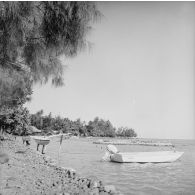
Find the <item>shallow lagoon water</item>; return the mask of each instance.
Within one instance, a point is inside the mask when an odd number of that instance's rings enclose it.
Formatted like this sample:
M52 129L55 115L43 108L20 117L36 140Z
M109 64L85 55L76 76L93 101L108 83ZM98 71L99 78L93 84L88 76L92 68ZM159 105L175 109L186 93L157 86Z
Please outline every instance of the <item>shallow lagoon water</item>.
M138 195L147 194L154 195L158 194L175 195L195 195L195 141L181 140L170 140L176 146L176 150L185 152L181 158L175 162L171 163L156 163L158 164L148 163L143 164L135 163L115 163L101 160L105 153L105 149L106 145L93 144L94 138L81 138L79 139L73 139L63 140L60 152L60 166L66 167L70 167L74 169L83 176L96 178L102 180L105 184L109 184L113 185L124 194L140 194ZM115 146L121 151L149 151L172 150L172 148L168 147L147 146L129 145L124 145L122 146ZM54 138L46 148L46 154L58 161L59 139Z

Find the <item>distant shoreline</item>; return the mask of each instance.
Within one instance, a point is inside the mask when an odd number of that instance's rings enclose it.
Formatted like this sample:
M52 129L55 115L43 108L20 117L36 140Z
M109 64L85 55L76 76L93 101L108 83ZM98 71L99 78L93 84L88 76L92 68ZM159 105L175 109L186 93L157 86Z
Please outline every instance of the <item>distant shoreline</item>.
M171 143L169 142L159 142L159 141L157 142L150 139L146 140L137 138L135 139L123 139L119 138L115 140L108 139L104 140L105 139L100 139L96 141L92 142L95 144L102 144L106 145L110 144L117 145L135 145L152 146L173 146L171 147L175 146Z

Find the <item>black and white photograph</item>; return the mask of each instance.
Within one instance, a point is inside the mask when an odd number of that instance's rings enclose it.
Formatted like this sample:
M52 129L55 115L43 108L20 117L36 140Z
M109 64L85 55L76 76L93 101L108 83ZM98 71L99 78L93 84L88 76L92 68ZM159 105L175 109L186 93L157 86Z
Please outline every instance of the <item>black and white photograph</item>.
M0 1L0 195L195 195L195 1Z

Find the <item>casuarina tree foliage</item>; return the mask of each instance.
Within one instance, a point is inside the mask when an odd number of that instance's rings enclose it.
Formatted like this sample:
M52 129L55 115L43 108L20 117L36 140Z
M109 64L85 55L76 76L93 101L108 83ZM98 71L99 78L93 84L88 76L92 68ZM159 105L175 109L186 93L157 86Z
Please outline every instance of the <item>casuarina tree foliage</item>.
M30 75L23 72L8 69L0 68L0 111L2 107L4 107L11 108L23 105L23 104L29 100L32 93L32 80L30 79L29 78Z
M62 55L69 56L75 56L80 51L87 46L86 35L91 28L91 23L99 18L100 14L93 2L69 2L57 1L53 2L41 1L36 1L20 2L0 2L0 67L13 69L19 67L27 72L30 71L34 81L39 81L43 83L47 82L51 78L53 85L63 85L63 67L58 57Z

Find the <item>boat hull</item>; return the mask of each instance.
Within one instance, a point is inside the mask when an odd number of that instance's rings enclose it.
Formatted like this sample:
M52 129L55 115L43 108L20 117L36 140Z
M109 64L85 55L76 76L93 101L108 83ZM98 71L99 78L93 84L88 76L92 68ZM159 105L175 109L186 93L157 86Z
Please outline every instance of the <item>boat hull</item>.
M161 151L157 152L138 152L124 153L120 153L112 154L110 158L112 162L127 163L160 163L173 162L180 158L182 156L183 152L171 151Z

